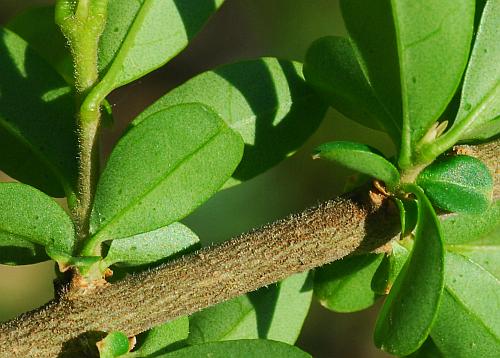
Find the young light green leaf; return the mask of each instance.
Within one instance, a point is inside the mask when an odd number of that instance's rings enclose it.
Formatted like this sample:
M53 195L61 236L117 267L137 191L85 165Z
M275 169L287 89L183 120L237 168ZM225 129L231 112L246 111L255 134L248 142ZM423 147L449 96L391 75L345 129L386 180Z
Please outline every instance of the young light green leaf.
M58 73L70 84L73 82L73 65L71 56L69 50L66 46L66 40L54 20L54 6L44 6L40 7L34 7L30 8L16 16L7 24L7 28L16 33L29 43L29 46L55 68Z
M151 114L177 104L196 102L205 104L214 109L228 124L232 129L240 133L245 143L245 151L242 161L227 186L250 179L277 164L299 148L312 134L318 127L325 114L327 107L304 82L301 73L301 64L269 58L255 60L227 65L199 75L168 93L143 112L134 122L134 126Z
M333 262L316 270L314 282L314 294L319 300L322 306L336 312L353 312L365 309L373 305L379 296L371 290L371 280L382 260L384 255L380 254L368 254L370 255L356 256Z
M158 326L138 336L136 347L127 357L149 357L153 355L155 356L161 353L165 353L170 350L169 348L175 349L177 343L186 339L187 339L189 332L189 321L188 317L182 317L175 320Z
M124 333L120 332L112 332L107 335L104 339L100 341L96 344L98 348L100 358L116 358L121 356L125 354L129 351L129 344L128 337Z
M194 314L190 318L190 334L187 343L194 345L208 342L243 339L269 339L294 344L299 335L301 329L308 312L312 297L312 276L306 272L294 275L275 285L244 295Z
M108 267L113 264L120 263L129 266L139 266L155 262L161 260L178 253L188 251L200 242L196 234L183 224L176 222L164 227L153 231L140 234L131 237L112 241L106 256L102 264Z
M238 134L233 131L213 112L206 107L198 104L186 104L169 108L151 115L139 125L130 129L114 148L98 184L91 219L91 230L96 236L92 239L93 243L114 239L126 238L166 226L185 217L217 191L230 176L240 161L243 150L243 143Z
M475 213L480 213L486 210L491 203L493 191L493 179L487 166L478 159L468 156L460 155L445 158L432 164L421 172L417 179L417 184L423 188L427 195L435 205L445 210L454 212Z
M500 56L500 34L498 30L500 26L500 0L491 0L486 3L483 11L480 25L476 37L472 53L470 58L463 85L460 107L453 126L463 128L461 140L485 139L500 133L500 68L497 60Z
M405 264L394 284L382 308L376 323L374 338L376 345L389 353L397 355L408 355L417 350L425 341L430 331L436 317L444 284L444 250L440 225L431 204L421 189L414 185L407 185L406 189L411 191L417 196L419 213L413 248L409 258Z
M308 83L314 88L335 108L345 115L361 124L374 129L385 130L391 137L396 145L400 144L401 128L400 118L394 118L378 99L365 74L362 67L362 62L349 39L338 37L330 36L316 40L307 51L304 67L304 74Z
M371 283L371 289L376 293L380 295L385 295L389 293L394 283L402 269L409 255L408 249L394 241L392 244L392 252L384 257L373 276Z
M54 70L28 46L26 42L11 31L0 29L0 99L0 169L16 179L39 188L51 196L61 196L70 195L73 191L72 185L76 177L76 142L74 120L74 100L71 95L71 90Z
M60 206L49 197L36 189L20 183L0 183L0 209L0 231L1 263L31 263L47 257L41 254L38 245L56 250L71 255L74 243L74 230L73 225L69 217ZM20 256L12 257L3 257L10 252Z
M497 357L500 345L500 319L497 313L500 302L500 281L473 261L460 255L452 253L446 253L446 281L445 290L439 311L438 317L432 329L431 335L435 343L446 356L455 357Z
M98 65L103 77L101 91L108 92L141 77L165 64L187 46L188 42L202 27L211 14L215 12L222 4L224 0L175 0L109 0L107 21L105 29L100 39Z
M444 111L459 86L467 62L473 30L475 4L474 0L432 0L424 2L415 2L411 0L392 0L392 11L397 37L403 108L403 125L402 146L400 163L403 168L411 164L411 156L415 149L417 143L427 132Z
M382 156L378 151L366 145L358 143L343 141L324 143L314 150L314 157L317 157L331 160L343 166L371 176L384 182L390 190L394 189L399 183L400 179L399 173L396 167Z
M235 341L215 342L192 346L163 355L157 357L160 358L191 358L195 357L204 358L217 358L240 357L243 355L246 358L261 358L265 357L282 358L311 358L310 355L293 346L280 342L268 340L237 340Z

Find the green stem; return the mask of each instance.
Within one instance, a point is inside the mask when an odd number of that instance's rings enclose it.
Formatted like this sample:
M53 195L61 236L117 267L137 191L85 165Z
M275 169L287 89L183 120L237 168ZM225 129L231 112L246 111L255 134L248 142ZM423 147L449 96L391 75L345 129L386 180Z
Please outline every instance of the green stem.
M68 41L72 53L74 65L75 88L77 93L77 102L79 109L77 116L77 122L79 142L79 169L77 185L78 193L72 211L79 241L83 242L89 235L89 222L92 205L99 169L99 142L100 120L101 116L100 109L101 102L89 102L86 98L98 82L98 67L97 60L99 39L104 29L107 11L107 0L80 0L76 2L72 0L59 0L56 4L56 21Z

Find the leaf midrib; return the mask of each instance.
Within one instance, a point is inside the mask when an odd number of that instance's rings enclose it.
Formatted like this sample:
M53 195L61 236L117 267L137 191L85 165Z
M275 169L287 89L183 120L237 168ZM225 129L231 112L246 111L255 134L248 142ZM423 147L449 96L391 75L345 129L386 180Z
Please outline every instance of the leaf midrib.
M146 190L143 194L138 196L134 199L127 205L118 212L108 223L101 227L94 235L94 237L98 236L102 236L113 227L116 222L120 220L125 214L127 212L139 202L145 198L182 165L193 157L204 148L212 142L223 132L229 128L223 123L212 136L211 136L197 147L190 153L175 164L170 171L159 177L156 182L152 184L150 188ZM113 238L108 238L104 237L104 240L108 240ZM170 225L168 223L162 226Z
M450 295L455 302L463 309L467 316L471 317L474 321L478 322L480 326L482 326L485 330L488 333L498 341L499 337L493 332L492 332L490 326L486 325L484 321L470 308L468 306L463 300L461 300L454 290L446 284L445 285L445 289Z
M152 5L152 1L148 0L145 0L141 5L125 35L115 55L110 62L108 70L101 82L106 84L106 87L113 87L120 71L123 66L124 61L127 56L129 51L133 44L138 33L141 28L142 22L147 15Z
M460 188L467 192L472 193L480 193L483 197L487 196L483 192L484 188L482 188L483 190L473 190L474 188L458 182L453 181L449 181L442 179L428 178L424 178L420 181L423 182L427 182L430 184L436 184L434 183L440 184L444 186L452 186Z

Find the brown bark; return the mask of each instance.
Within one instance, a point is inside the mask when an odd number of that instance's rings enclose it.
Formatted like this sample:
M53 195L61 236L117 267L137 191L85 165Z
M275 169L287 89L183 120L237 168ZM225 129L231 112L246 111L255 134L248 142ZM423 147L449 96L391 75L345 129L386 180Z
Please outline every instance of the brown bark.
M385 250L384 246L399 232L399 216L388 199L377 201L367 193L360 192L341 197L241 236L221 245L208 248L179 260L140 274L130 276L117 283L96 288L84 294L63 293L59 299L42 308L21 316L0 326L0 357L52 357L61 356L78 357L77 349L81 354L81 347L87 340L92 343L105 332L122 331L131 336L135 335L156 325L199 310L275 282L295 273L311 269L352 254ZM459 151L478 156L486 162L495 177L495 199L500 195L500 183L498 161L500 145L498 141L484 145L471 147L460 147Z

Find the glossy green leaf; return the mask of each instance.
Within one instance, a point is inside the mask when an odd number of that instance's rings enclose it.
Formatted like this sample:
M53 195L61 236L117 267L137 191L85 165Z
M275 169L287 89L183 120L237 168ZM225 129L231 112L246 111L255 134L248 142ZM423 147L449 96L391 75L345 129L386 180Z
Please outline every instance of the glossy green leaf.
M196 102L202 103L214 109L228 124L231 128L240 133L245 143L245 150L243 158L231 181L226 186L250 179L277 164L299 148L313 133L318 127L326 111L326 106L305 83L301 75L301 64L269 58L255 60L223 66L213 71L202 73L168 93L143 112L133 123L138 124L148 115L176 104Z
M400 164L403 168L411 166L411 156L416 144L443 112L454 94L460 82L467 60L473 30L474 12L474 0L431 0L423 2L417 2L410 0L376 0L368 2L361 0L342 0L341 5L343 16L349 33L363 61L365 72L378 96L395 118L403 118L403 125Z
M394 284L381 310L376 323L374 338L376 345L389 353L399 355L407 355L417 350L425 341L436 318L444 283L444 250L440 225L431 204L421 189L414 185L407 185L407 190L411 190L417 196L418 202L419 214L415 236L415 242L410 256Z
M365 309L373 305L379 296L371 288L371 280L383 258L383 254L368 254L370 255L355 256L336 261L330 264L317 269L315 273L314 286L314 293L321 305L335 312L353 312Z
M376 150L366 145L358 143L343 141L324 143L316 148L313 156L333 161L343 166L371 176L377 179L384 181L390 189L398 185L400 180L399 172L395 166L386 159Z
M113 332L108 334L105 338L97 343L100 358L114 358L119 357L125 354L129 351L129 344L128 337L124 333L120 332Z
M0 101L0 169L16 179L36 187L53 196L71 195L76 176L76 144L74 120L74 100L71 94L71 90L54 70L28 46L24 40L9 30L0 29Z
M182 219L216 192L230 176L240 161L243 150L243 144L239 135L230 129L214 112L199 104L186 104L170 108L151 115L139 125L131 128L117 144L98 183L91 220L91 230L98 235L93 240L97 242L113 239L125 238L160 228Z
M279 283L217 305L190 316L190 334L187 343L194 345L208 342L243 339L252 339L263 338L293 344L297 339L308 312L312 297L312 277L306 272L290 277Z
M487 209L491 202L493 191L493 179L487 166L478 159L468 156L460 155L445 158L432 164L421 172L417 179L418 185L422 187L428 196L435 205L445 210L454 212L479 213Z
M367 127L380 130L384 129L391 137L395 143L399 146L401 131L400 118L393 117L378 99L363 70L363 64L349 39L330 36L316 40L307 51L304 67L304 75L308 83L314 88L335 108L348 117Z
M100 71L103 75L103 85L108 92L141 77L165 64L187 46L190 39L198 32L209 17L213 13L221 6L224 0L174 0L109 0L107 21L105 29L100 39L98 64Z
M453 253L446 253L446 285L437 320L434 325L431 334L435 343L446 356L455 357L497 357L500 345L500 318L497 313L500 305L500 285L499 280L475 262L463 256Z
M69 50L66 45L66 40L54 20L54 6L42 6L29 8L13 18L7 25L9 29L16 33L29 43L30 47L54 67L59 74L69 83L73 83L73 68L72 59Z
M444 111L451 100L459 85L467 62L473 30L475 4L474 0L433 0L422 2L417 2L410 0L392 0L392 10L396 30L401 78L403 113L403 133L401 163L409 163L411 154L415 149L416 144L427 132Z
M187 338L189 333L189 319L186 317L182 317L173 321L160 325L138 336L136 347L127 357L149 357L152 355L156 356L157 355L175 349L177 344Z
M460 126L466 129L460 139L485 139L500 133L500 66L498 66L498 58L500 58L500 31L500 0L489 0L486 4L482 14L481 22L477 33L472 53L470 58L463 85L460 108L454 123L454 127Z
M373 276L371 283L371 287L374 292L380 295L385 295L389 293L394 283L402 269L409 255L408 249L396 242L392 242L392 250L390 254L384 256L384 257Z
M31 263L46 258L37 245L54 249L68 254L72 253L74 242L74 230L73 225L69 217L59 205L48 196L34 188L20 183L0 183L0 232L0 263ZM11 254L15 254L15 257L7 257Z
M116 263L121 263L128 266L137 266L156 262L178 253L187 251L195 246L199 243L199 239L196 234L183 224L176 222L164 227L153 231L140 234L131 237L112 241L103 264L109 266Z
M258 358L268 357L279 358L311 358L311 356L298 348L279 342L267 340L235 340L237 341L215 342L202 344L185 348L174 352L159 356L157 358L224 358L233 357Z

